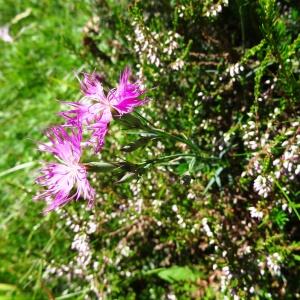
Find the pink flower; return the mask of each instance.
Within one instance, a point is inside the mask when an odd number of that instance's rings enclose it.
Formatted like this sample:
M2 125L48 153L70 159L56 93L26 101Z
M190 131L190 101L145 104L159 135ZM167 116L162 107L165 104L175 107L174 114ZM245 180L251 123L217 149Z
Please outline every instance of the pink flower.
M81 85L81 89L85 96L81 100L80 102L67 102L67 104L75 109L60 113L66 120L68 125L77 126L84 126L88 129L92 130L91 137L89 143L94 145L94 148L96 152L100 151L104 143L105 136L107 133L109 124L112 120L114 115L119 116L132 112L135 107L143 105L146 101L139 98L144 92L138 83L131 83L129 79L131 72L129 68L126 68L120 77L120 80L117 88L110 90L106 96L104 92L100 77L96 73L88 74L85 73Z
M50 129L46 134L50 141L48 144L39 144L39 150L51 153L55 156L58 162L50 163L45 166L41 169L42 176L38 177L35 182L46 188L46 191L36 197L38 199L52 200L44 212L48 212L64 205L74 199L77 200L81 197L88 201L89 206L93 204L95 195L95 191L90 185L88 181L86 168L80 163L82 134L81 130L72 130L70 135L67 133L66 129L60 126Z
M118 87L110 92L112 94L110 103L113 108L120 113L120 115L126 114L132 112L134 108L145 104L146 100L141 100L139 97L144 94L145 91L141 89L139 83L130 83L129 79L131 74L131 71L127 66L122 74L121 74Z
M89 126L89 129L92 130L91 138L89 139L88 143L93 146L95 153L98 153L102 148L104 144L106 133L107 135L109 123L99 120L101 121L96 122L92 125Z
M101 81L102 81L102 77L96 73L94 72L90 74L86 73L83 73L84 77L82 81L81 82L81 89L85 96L96 99L105 97L104 94L103 87Z
M143 105L145 101L139 98L144 92L138 83L130 83L129 79L131 74L130 68L126 67L124 71L121 75L117 88L109 91L107 96L104 94L102 85L100 81L100 77L94 73L90 74L84 74L84 78L81 84L81 88L86 98L90 99L91 103L96 100L95 105L91 104L89 111L98 115L101 114L101 120L105 122L110 122L113 118L113 112L117 112L121 115L132 112L135 107Z

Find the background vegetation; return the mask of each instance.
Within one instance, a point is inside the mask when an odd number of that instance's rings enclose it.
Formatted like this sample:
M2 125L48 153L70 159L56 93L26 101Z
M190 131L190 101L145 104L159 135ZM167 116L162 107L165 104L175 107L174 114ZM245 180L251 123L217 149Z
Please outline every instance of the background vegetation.
M214 1L210 0L146 1L28 1L0 1L1 31L8 24L11 40L1 40L0 99L0 174L1 186L0 239L0 299L288 299L300 299L299 276L300 245L299 236L299 190L300 158L299 87L300 7L297 1L258 0ZM164 133L148 137L139 126L115 122L101 155L93 157L93 161L126 162L123 175L102 169L90 175L98 194L95 207L88 211L84 202L73 203L47 216L40 214L45 204L31 201L38 189L33 182L38 173L39 161L47 158L37 153L35 143L43 138L43 129L62 120L55 114L64 108L57 100L77 100L81 97L75 72L96 70L102 77L106 88L115 85L119 75L126 65L131 65L136 78L143 80L151 100L138 114ZM143 168L135 168L142 163Z

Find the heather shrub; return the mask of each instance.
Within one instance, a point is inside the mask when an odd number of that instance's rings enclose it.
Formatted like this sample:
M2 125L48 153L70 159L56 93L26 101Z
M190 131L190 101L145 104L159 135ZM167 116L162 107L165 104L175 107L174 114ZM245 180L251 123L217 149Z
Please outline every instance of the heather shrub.
M20 275L10 277L9 266L0 270L1 283L17 284L17 289L5 293L18 296L21 290L37 299L294 299L300 298L299 279L300 242L299 237L299 176L300 172L299 69L300 40L299 35L300 7L296 2L267 0L251 1L242 0L230 1L102 1L84 2L90 8L88 16L80 27L80 42L70 39L65 42L71 55L77 56L81 63L65 70L72 87L71 91L53 93L53 103L48 101L50 122L40 119L40 129L50 127L47 136L40 136L39 150L51 153L39 154L35 149L35 160L42 159L42 171L28 172L30 190L24 199L25 214L31 220L23 234L29 233L28 270L20 270ZM31 202L35 194L48 202ZM32 184L35 177L45 189ZM53 117L54 104L59 116ZM16 226L16 221L10 221L8 227ZM6 237L2 246L10 245ZM62 101L57 105L58 94ZM61 85L54 81L53 86Z

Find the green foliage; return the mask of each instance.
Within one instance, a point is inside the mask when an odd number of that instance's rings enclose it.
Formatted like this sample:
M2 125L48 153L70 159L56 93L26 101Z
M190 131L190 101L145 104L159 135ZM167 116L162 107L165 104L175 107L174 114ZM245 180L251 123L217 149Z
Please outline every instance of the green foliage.
M13 43L1 41L0 99L0 166L1 194L0 233L0 299L226 299L295 299L299 293L299 176L300 172L299 97L300 13L298 4L292 1L260 0L256 1L194 0L164 1L45 1L0 1L2 26L8 24ZM149 101L135 112L113 121L101 155L86 153L83 160L97 194L95 207L89 211L83 201L76 201L46 217L41 214L44 204L31 201L38 190L33 183L37 173L38 160L51 160L35 151L36 140L46 141L42 130L63 120L55 114L66 107L56 100L77 101L81 96L75 73L97 71L102 77L105 90L114 86L120 73L127 64L132 67L135 79L143 80Z
M146 272L145 271L145 275L151 275L155 274L160 278L170 283L186 281L191 282L196 281L200 276L201 278L201 273L195 271L186 266L184 267L177 266L173 266L169 268L162 268L156 269Z
M289 220L289 219L286 213L280 209L274 208L271 214L271 219L281 228L279 229L283 229L286 224Z

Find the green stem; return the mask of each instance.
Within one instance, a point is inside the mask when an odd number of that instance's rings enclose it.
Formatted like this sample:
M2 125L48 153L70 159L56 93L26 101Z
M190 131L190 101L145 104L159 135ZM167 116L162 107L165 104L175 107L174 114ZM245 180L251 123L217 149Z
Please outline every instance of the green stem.
M141 165L143 168L145 165L154 164L152 165L157 164L163 162L167 160L170 160L183 157L190 157L204 159L217 159L219 158L209 157L211 158L200 156L196 154L190 153L192 154L176 154L160 157L148 160L143 162L138 165Z
M139 112L135 111L134 114L136 114L136 115L147 123L151 125L153 127L155 127L155 125L150 121L141 115Z
M200 153L200 149L192 142L185 138L181 136L175 135L164 131L160 129L155 128L154 124L153 124L148 120L142 116L142 115L137 112L133 113L148 124L147 126L147 131L155 134L158 136L162 137L166 137L183 143L187 145L196 153Z
M276 185L287 200L289 202L289 206L293 209L294 212L297 216L300 221L300 216L295 206L296 204L291 200L287 194L283 189L277 180L273 177L273 179Z
M192 142L185 138L180 136L171 134L167 132L163 131L159 129L151 128L150 131L151 132L157 135L162 137L166 137L172 139L176 141L181 142L187 145L196 153L200 153L200 149Z
M161 157L148 160L142 163L142 164L157 163L170 159L174 159L182 157L196 157L196 155L194 154L173 154L175 155L170 155Z
M243 6L245 5L238 0L237 3L239 7L238 12L239 10L239 15L240 19L241 27L242 43L243 53L245 52L245 27L243 15Z

